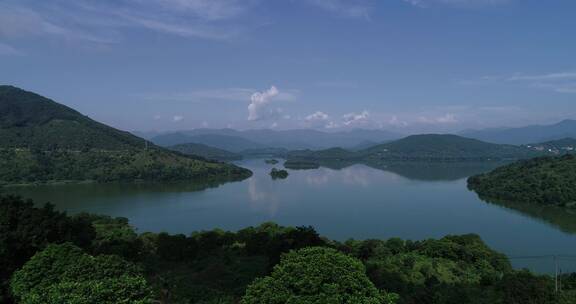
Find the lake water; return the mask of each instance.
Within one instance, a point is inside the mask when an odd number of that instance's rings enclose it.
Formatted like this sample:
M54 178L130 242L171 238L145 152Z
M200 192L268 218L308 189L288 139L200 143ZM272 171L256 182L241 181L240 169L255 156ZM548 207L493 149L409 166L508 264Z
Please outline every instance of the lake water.
M268 174L273 165L265 164L262 159L241 161L239 164L253 170L254 176L246 180L208 188L204 185L177 184L79 185L45 186L14 188L7 190L41 202L52 202L59 209L70 213L87 212L126 217L140 231L181 233L218 228L234 230L272 220L282 225L312 225L322 235L336 240L398 237L409 239L439 238L448 234L477 233L493 248L508 255L515 267L525 267L534 271L550 273L555 269L552 257L533 257L552 255L576 255L576 215L565 210L523 205L506 207L482 201L466 188L466 177L492 168L496 164L468 164L464 165L446 164L399 164L377 169L363 165L354 165L339 169L289 170L290 176L285 180L272 180ZM576 271L576 258L566 257L559 260L563 272Z

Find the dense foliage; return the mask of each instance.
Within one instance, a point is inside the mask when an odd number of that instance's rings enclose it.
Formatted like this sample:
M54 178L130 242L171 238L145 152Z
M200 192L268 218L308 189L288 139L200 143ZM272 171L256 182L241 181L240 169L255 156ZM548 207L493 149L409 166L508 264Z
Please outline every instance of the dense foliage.
M19 303L34 304L38 303L53 304L66 303L70 304L93 303L150 303L152 293L141 270L133 264L115 255L101 255L94 257L85 253L79 248L69 243L57 245L50 245L42 251L36 254L18 271L14 273L11 282L11 290Z
M289 174L288 171L284 170L279 170L275 168L272 168L270 172L270 177L271 175L272 179L285 179L287 178Z
M291 252L283 256L279 264L275 266L270 276L255 280L247 289L246 294L243 298L241 303L246 304L268 303L272 304L293 303L332 303L353 304L358 303L373 304L394 303L395 296L388 299L376 288L366 275L364 265L359 261L334 249L318 247L310 247Z
M201 180L205 181L216 180L225 181L245 178L251 175L250 171L231 165L201 160L173 154L159 150L125 151L99 151L93 150L80 152L68 151L45 151L22 149L18 150L0 150L0 183L8 184L31 183L40 183L64 181L90 181L101 182L124 181L164 181Z
M10 86L0 86L0 142L2 148L34 148L42 150L50 149L81 150L94 148L106 150L122 150L137 148L144 148L145 141L127 132L120 131L95 121L70 108L42 96Z
M477 235L450 236L437 240L405 241L400 239L336 242L320 237L312 227L282 227L271 222L233 232L218 230L195 232L188 236L159 233L136 234L126 219L84 214L69 217L48 207L36 208L30 203L14 197L3 197L0 201L0 254L3 294L2 303L11 303L7 288L11 278L12 295L22 303L121 303L137 303L151 298L164 303L237 303L245 296L245 303L271 303L257 297L270 294L262 282L274 281L280 287L301 295L292 284L309 287L320 285L307 279L326 279L321 292L335 296L357 292L372 297L386 296L386 300L394 300L393 294L399 294L398 304L526 304L569 304L576 298L576 275L563 275L562 280L563 292L554 294L553 281L549 276L538 276L526 271L513 271L505 256L489 249ZM292 251L311 247L303 251Z
M194 143L189 143L185 144L181 144L168 147L168 149L179 152L186 155L194 155L203 157L207 159L213 160L228 161L238 160L242 159L242 155L236 153L230 152L226 150L217 148L202 144Z
M90 222L77 218L72 218L63 213L54 210L50 204L40 208L34 208L32 201L25 201L16 197L0 197L0 303L5 303L7 299L7 283L12 273L19 268L38 251L52 243L72 242L80 246L88 246L96 234Z
M489 173L477 175L469 178L468 183L469 188L475 191L484 199L550 205L559 205L569 207L574 207L576 200L576 155L566 155L559 157L552 157L532 159L518 162L498 168Z
M208 161L202 157L184 155L155 146L138 137L94 121L70 108L33 93L9 86L0 86L0 184L35 183L59 181L96 181L100 182L117 181L179 181L196 179L200 177L204 180L219 179L223 180L246 178L251 174L248 170L231 165Z

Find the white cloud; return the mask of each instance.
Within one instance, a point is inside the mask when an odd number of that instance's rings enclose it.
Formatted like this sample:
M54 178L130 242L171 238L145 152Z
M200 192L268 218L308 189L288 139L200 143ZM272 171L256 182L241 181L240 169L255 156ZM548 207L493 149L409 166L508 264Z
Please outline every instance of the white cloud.
M494 84L496 83L505 84L511 84L548 90L559 93L576 93L576 72L572 71L567 71L565 72L560 72L537 74L516 73L512 75L504 76L487 76L483 77L479 80L473 81L466 81L460 82L460 84L469 85Z
M180 93L158 94L148 94L143 97L144 99L154 101L170 101L193 102L218 101L241 101L243 102L248 99L254 93L255 89L241 88L223 88L221 89L203 89Z
M408 122L404 121L405 120L401 120L395 115L394 115L388 120L388 124L392 126L399 127L404 127L408 126Z
M134 29L142 29L161 33L187 37L210 39L227 39L238 34L247 23L239 21L238 17L245 13L256 0L118 0L112 1L66 0L37 1L33 4L27 1L16 1L8 0L0 5L0 36L11 37L38 37L43 39L58 38L68 42L86 42L96 44L104 44L117 43L127 34L127 30ZM243 20L251 23L251 18Z
M329 117L329 115L323 112L319 111L316 112L305 117L305 120L309 122L320 121L326 121Z
M332 121L331 121L329 122L325 125L326 130L327 129L332 129L339 128L340 126L339 124Z
M258 91L256 89L248 88L221 88L217 89L199 89L186 92L168 93L153 93L136 96L151 101L163 101L186 102L196 103L224 101L239 102L244 102L251 99L252 95ZM286 90L280 93L275 98L275 100L282 101L287 101L295 99L298 92L297 90Z
M515 0L402 0L414 6L424 8L429 7L435 5L448 5L464 7L476 6L495 5L501 5L510 3Z
M304 120L304 126L308 127L319 128L317 127L324 128L328 128L328 126L333 126L334 123L331 121L329 121L330 116L327 114L321 111L317 111L313 113L304 117L303 122Z
M248 107L248 120L252 121L261 120L269 117L280 112L278 109L271 109L270 105L274 100L274 98L280 95L280 91L274 86L272 86L267 91L253 93L250 98L251 102Z
M370 8L365 1L351 0L304 0L307 2L328 12L336 14L341 16L353 18L362 18L369 19Z
M176 115L174 116L173 117L173 121L175 122L179 122L183 120L184 118L184 117L180 115Z
M77 24L71 24L70 20L65 21L59 20L55 20L61 18L52 18L52 20L39 11L25 7L11 6L0 3L0 37L17 38L27 37L40 38L60 38L67 42L74 41L81 41L93 43L104 44L112 43L116 42L113 35L96 34L89 30L85 29Z
M358 83L350 81L321 81L315 84L317 87L328 88L352 89L357 88L359 87Z
M455 115L450 113L443 114L445 115L434 117L430 117L422 116L418 118L419 123L432 124L449 124L458 123L458 120L457 120Z
M368 111L364 110L363 112L359 113L350 113L343 115L343 123L345 126L360 125L365 124L369 122L370 113Z
M506 80L509 81L524 81L535 80L539 81L550 80L559 80L572 79L576 79L576 72L561 72L557 73L553 73L533 75L520 74L516 74L507 78Z
M240 14L245 10L245 5L251 1L233 0L144 0L130 0L129 2L136 4L141 4L145 3L150 6L156 7L160 7L166 10L178 13L179 12L187 12L203 19L210 20L218 20L231 18Z
M23 53L11 46L3 43L0 43L0 56L19 56L24 55Z
M512 76L503 79L507 82L512 82L527 83L532 87L550 90L559 93L576 93L576 72L571 71L569 72L561 72L541 74L524 74L518 73Z
M576 93L576 81L570 81L572 82L552 83L538 83L534 84L534 86L539 88L548 89L558 93Z

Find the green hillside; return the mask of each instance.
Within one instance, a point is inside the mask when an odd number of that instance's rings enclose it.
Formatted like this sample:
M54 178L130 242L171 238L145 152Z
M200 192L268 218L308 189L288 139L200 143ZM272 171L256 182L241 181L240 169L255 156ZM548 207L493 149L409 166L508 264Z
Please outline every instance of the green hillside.
M576 207L576 155L566 155L559 157L547 157L521 161L495 169L491 172L474 176L468 179L468 187L478 193L481 198L488 200L517 202L522 203L530 203Z
M113 150L142 149L145 145L145 141L127 132L121 131L95 121L70 108L37 94L11 86L0 86L0 147L5 148L67 149L74 150L94 149Z
M202 144L190 143L185 144L181 144L169 147L168 149L182 153L188 155L195 155L203 157L208 159L225 161L238 160L242 159L242 155L231 152L221 149Z
M540 151L548 153L557 154L563 154L576 153L576 139L572 138L564 138L562 139L556 140L539 143L524 145L528 148L536 151Z
M362 158L373 159L420 160L494 160L517 159L533 157L539 155L539 153L523 147L508 145L493 144L480 141L455 135L426 134L424 135L414 135L392 142L375 146L358 152L356 155Z
M168 181L198 179L235 179L247 177L251 174L249 170L226 164L211 162L199 157L188 156L148 144L143 139L97 122L68 107L34 93L28 92L12 86L0 86L0 184L10 184L43 182L80 181Z
M478 140L452 135L425 134L409 136L405 138L388 143L378 145L358 151L353 151L337 148L315 151L308 150L294 151L289 154L288 158L289 162L304 161L315 162L338 161L355 162L376 164L380 162L401 161L459 161L514 160L546 155L546 153L519 146L486 143Z

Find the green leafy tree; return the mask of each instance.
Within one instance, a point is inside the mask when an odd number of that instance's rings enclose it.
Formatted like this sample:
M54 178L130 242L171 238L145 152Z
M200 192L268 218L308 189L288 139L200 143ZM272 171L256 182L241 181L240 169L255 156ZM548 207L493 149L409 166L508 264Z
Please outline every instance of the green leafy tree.
M255 280L247 289L246 294L240 302L244 304L259 303L336 303L394 303L396 297L392 294L388 295L380 292L370 281L366 275L364 266L361 262L334 249L319 247L311 247L289 252L283 256L280 263L274 269L270 276Z
M141 270L133 264L113 255L91 256L85 253L79 248L69 243L57 245L50 245L44 250L33 256L19 271L15 272L11 281L11 289L13 294L21 303L28 304L44 303L48 304L65 303L75 304L80 303L149 303L151 299L151 294Z
M19 268L39 250L41 250L50 243L72 242L78 246L85 247L89 245L96 235L90 222L84 219L67 217L65 213L55 211L51 204L40 208L35 208L32 201L26 201L18 197L10 196L0 196L0 303L10 303L7 283L12 273Z

